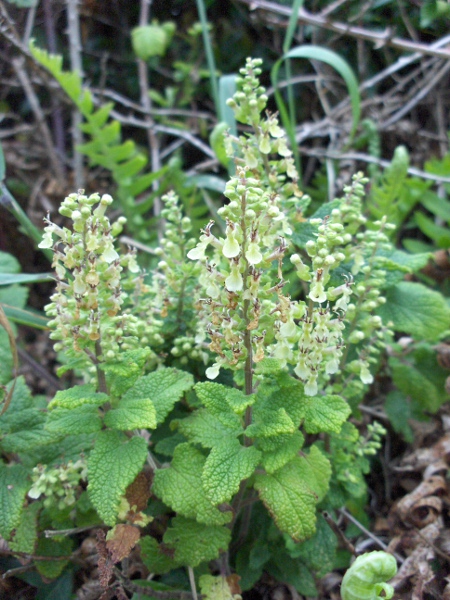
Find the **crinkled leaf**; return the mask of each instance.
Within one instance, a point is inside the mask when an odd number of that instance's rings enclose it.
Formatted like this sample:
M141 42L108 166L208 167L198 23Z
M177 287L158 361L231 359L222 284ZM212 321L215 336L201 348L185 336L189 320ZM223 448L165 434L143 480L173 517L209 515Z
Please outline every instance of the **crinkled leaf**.
M74 387L56 392L55 396L48 406L49 410L59 407L69 409L74 409L80 406L87 405L99 406L107 402L109 399L108 395L104 393L96 392L95 387L89 384L79 385Z
M199 444L205 448L210 448L223 441L237 436L244 431L242 427L231 429L223 424L204 407L194 412L186 418L175 422L176 426L182 434L191 441Z
M156 417L157 423L163 422L167 415L172 410L174 405L193 385L193 378L191 374L172 368L163 368L143 377L138 380L129 391L130 396L136 398L150 398L156 411Z
M377 267L386 270L386 284L382 287L387 288L391 287L404 279L405 273L415 273L424 267L430 259L431 253L426 252L418 254L413 254L397 249L393 248L389 250L380 250L376 257Z
M430 289L420 283L403 281L386 291L386 303L377 310L385 323L392 321L396 331L407 333L419 339L434 341L444 331L449 328L450 318L450 308L447 304L444 297L438 292Z
M274 358L266 357L261 361L257 363L255 369L255 373L265 375L278 374L282 368L282 361L278 359Z
M40 502L34 502L22 510L20 521L16 527L13 539L7 543L12 551L33 554L38 536L38 513L42 506Z
M147 443L143 438L139 437L128 438L122 433L115 431L103 431L97 438L95 446L90 455L88 462L88 471L89 481L88 490L90 500L100 516L107 525L113 526L116 522L118 505L128 486L136 477L141 470L147 456Z
M100 365L106 375L108 384L112 395L117 396L121 396L130 388L131 388L141 374L144 366L150 354L149 348L140 348L121 353L113 362Z
M205 463L202 476L203 486L209 499L215 504L223 503L230 500L234 494L238 491L241 481L251 476L259 462L261 454L255 447L243 447L238 440L232 438L213 447Z
M60 439L62 434L44 430L43 425L44 418L40 423L40 418L45 416L43 415L38 415L39 417L34 424L34 428L16 432L5 435L1 444L4 451L16 453L32 453L37 447L57 443Z
M175 548L174 558L178 564L194 567L203 562L212 560L218 557L221 551L226 551L231 537L231 531L226 527L206 525L193 520L178 516L172 520L172 527L168 528L163 539L164 543L171 547Z
M263 451L262 464L267 473L272 473L281 468L292 459L296 456L303 445L304 441L304 437L300 431L296 431L291 434L283 434L269 438L258 438L258 445ZM266 444L267 440L270 443Z
M174 558L174 550L166 548L165 545L160 545L154 537L146 536L140 539L139 544L141 548L141 553L142 561L151 573L158 574L164 574L180 566Z
M304 428L307 433L315 434L323 432L328 433L339 433L340 429L351 413L351 409L346 401L338 395L327 395L325 396L309 397L305 396L301 401L301 405L304 416Z
M12 530L19 524L24 500L27 492L30 486L27 470L21 465L16 464L9 466L0 463L0 533L3 538L8 539Z
M92 433L100 430L102 425L98 409L95 405L87 404L71 409L59 407L49 412L45 425L45 429L51 432L68 435L74 435L84 433Z
M316 496L301 479L301 473L297 462L301 459L297 458L288 463L284 467L273 474L261 475L256 475L254 487L258 490L261 499L271 514L279 528L298 541L302 541L313 535L315 528L315 512Z
M169 468L156 470L153 486L153 492L175 511L185 517L195 519L201 523L209 525L219 525L231 521L231 513L219 511L208 498L203 489L202 480L202 474L206 459L196 448L187 443L178 445L175 450L173 459Z
M224 425L233 429L237 429L241 427L241 419L233 410L227 400L227 396L230 391L230 388L218 383L210 382L202 382L195 385L194 389L205 407ZM253 397L249 396L249 400Z
M323 497L327 490L331 471L329 462L314 445L309 454L295 458L273 474L255 475L255 487L258 491L263 502L273 517L278 527L297 541L302 541L310 537L315 532L315 506Z
M94 434L79 434L66 436L56 442L47 446L42 446L34 450L32 455L28 457L22 457L23 462L27 459L27 465L33 466L39 463L50 465L58 465L64 462L71 460L75 462L79 458L80 454L88 455L94 444Z
M296 426L284 408L280 408L276 410L266 405L265 410L259 410L254 412L254 422L246 428L245 432L247 437L251 438L260 437L267 437L294 432L297 428Z
M248 407L253 405L257 397L254 394L248 395L245 394L240 390L236 388L227 388L226 396L226 400L228 404L235 413L239 415L243 415Z
M148 398L135 397L136 392L133 387L120 399L117 406L107 412L104 418L105 425L113 429L127 431L140 428L148 428L152 429L156 428L156 412L153 402Z

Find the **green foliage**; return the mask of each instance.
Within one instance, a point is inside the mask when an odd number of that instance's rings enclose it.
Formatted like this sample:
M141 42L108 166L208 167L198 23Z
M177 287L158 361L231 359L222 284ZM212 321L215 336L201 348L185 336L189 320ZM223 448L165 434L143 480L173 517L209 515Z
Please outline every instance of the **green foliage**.
M385 552L379 551L375 551L359 556L348 570L344 576L341 587L342 600L374 600L383 598L390 599L394 593L394 588L386 582L396 574L397 570L396 560L393 556Z
M404 278L424 268L430 253L411 254L394 248L386 212L400 227L413 203L402 195L407 182L407 155L399 149L389 170L375 182L367 206L373 221L362 215L366 180L359 172L344 189L343 196L321 206L309 219L305 216L310 200L299 189L293 154L277 116L267 111L267 97L260 83L260 61L249 60L236 81L236 92L228 105L245 130L224 133L222 125L216 130L215 149L225 165L234 162L235 169L224 189L228 202L216 212L223 221L214 235L212 220L201 231L199 241L190 237L192 225L174 192L164 195L165 232L158 247L152 249L160 261L152 273L141 271L134 252L124 252L116 242L126 219L110 222L106 212L113 200L109 194L70 194L61 205L64 226L48 220L40 247L53 252L57 286L46 309L62 372L75 371L77 384L57 392L49 402L32 395L21 378L12 389L10 365L6 362L2 380L12 391L10 404L0 421L1 447L12 463L1 467L1 533L16 552L35 551L47 557L67 556L73 549L67 537L51 541L39 535L44 528L64 529L82 524L109 526L105 562L132 549L117 531L128 531L150 571L161 576L184 567L197 568L202 592L211 599L235 597L230 582L207 575L208 562L219 558L226 571L227 553L246 590L266 571L308 596L317 594L316 581L335 565L337 540L319 511L337 509L364 499L371 457L379 450L385 430L375 422L359 428L347 421L382 368L389 372L400 396L387 397L386 410L397 430L411 434L400 418L397 401L415 418L437 410L445 400L442 371L433 361L432 345L449 325L449 308L441 293ZM95 109L91 92L82 89L80 77L61 70L61 60L33 48L34 56L51 71L85 117L84 131L93 138L82 147L93 163L109 168L118 185L118 200L132 221L135 197L153 183L155 174L141 174L147 160L132 143L122 143L119 123L110 120L111 105ZM378 598L391 571L385 558L377 555L358 562L347 573L342 597ZM407 356L393 343L393 332L406 333L421 341ZM57 577L67 565L64 561L48 561L38 567L45 578ZM138 49L148 58L166 50L155 37L156 49ZM355 123L359 117L359 98L352 92ZM137 543L141 529L153 520L156 524ZM17 265L6 256L5 263L13 275ZM150 194L143 204L149 208L154 197Z
M83 88L81 76L77 72L63 71L62 66L62 56L49 54L31 43L30 50L34 58L50 72L84 117L85 121L81 127L83 132L91 139L77 149L89 158L91 166L99 165L110 171L113 179L117 186L116 195L123 211L128 220L130 229L145 240L150 237L144 233L150 223L141 216L151 209L155 194L148 191L154 181L166 174L168 169L164 167L158 171L143 173L148 161L147 157L139 150L133 140L122 141L121 124L110 117L113 107L113 103L107 103L96 109L91 91L87 88ZM146 199L137 208L135 198L142 193L147 193Z
M403 281L386 290L386 304L379 309L379 314L387 321L392 321L395 329L400 332L407 333L420 340L433 340L438 338L448 327L450 320L450 308L441 294L428 288L420 283Z
M88 462L88 470L89 484L88 489L90 500L100 516L107 525L113 526L116 522L120 502L127 488L134 480L141 470L147 455L147 446L145 440L139 436L129 439L123 434L116 431L104 431L97 436L94 448L90 455Z

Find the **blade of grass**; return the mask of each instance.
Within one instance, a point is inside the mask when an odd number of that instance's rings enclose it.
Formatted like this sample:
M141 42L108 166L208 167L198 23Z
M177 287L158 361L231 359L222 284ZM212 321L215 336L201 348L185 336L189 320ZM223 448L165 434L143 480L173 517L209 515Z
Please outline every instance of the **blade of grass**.
M9 320L19 324L28 326L44 330L48 329L48 319L44 316L26 309L20 309L3 303L0 307L3 309L4 313Z
M51 273L46 273L30 274L22 273L18 274L16 273L0 273L0 286L5 285L27 283L34 283L41 282L54 281L54 275Z
M284 54L288 53L291 46L298 20L298 14L303 4L303 0L294 0L294 1L283 45L283 50ZM292 79L291 60L287 57L285 67L286 79L288 83L287 92L289 119L292 129L295 129L296 120L295 113L295 102L293 90ZM300 155L296 144L294 144L293 147L294 157L298 173L301 173Z
M271 71L271 77L272 83L275 89L275 97L282 121L292 145L294 153L296 148L295 135L295 126L291 121L281 94L277 88L279 71L283 61L295 58L305 58L311 60L318 60L327 63L339 73L346 83L350 98L352 110L352 128L350 134L350 139L352 139L356 131L360 119L361 111L361 102L358 84L357 80L351 68L346 61L333 51L318 46L308 45L303 45L294 48L282 56L274 65Z
M210 74L210 80L212 95L215 107L217 117L220 118L220 108L218 86L216 72L215 61L210 38L208 30L209 30L205 6L203 0L196 0L200 21L202 28L202 34L209 72Z
M42 233L31 221L7 188L4 183L1 183L0 190L0 205L5 207L15 217L22 227L25 233L38 245L42 240ZM53 260L53 253L51 249L42 249L42 251L51 263Z

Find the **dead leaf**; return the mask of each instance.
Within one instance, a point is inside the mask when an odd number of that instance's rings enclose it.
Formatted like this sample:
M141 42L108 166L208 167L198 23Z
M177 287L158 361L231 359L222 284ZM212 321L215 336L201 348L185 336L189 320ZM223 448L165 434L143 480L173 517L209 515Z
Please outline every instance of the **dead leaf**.
M137 476L133 482L128 486L126 491L125 496L130 506L130 508L136 512L142 511L147 507L148 501L151 495L151 491L150 491L153 475L150 471L142 471Z
M112 530L108 532L106 544L107 549L110 554L113 563L117 563L127 557L140 538L140 532L138 528L131 525L123 524L117 524Z

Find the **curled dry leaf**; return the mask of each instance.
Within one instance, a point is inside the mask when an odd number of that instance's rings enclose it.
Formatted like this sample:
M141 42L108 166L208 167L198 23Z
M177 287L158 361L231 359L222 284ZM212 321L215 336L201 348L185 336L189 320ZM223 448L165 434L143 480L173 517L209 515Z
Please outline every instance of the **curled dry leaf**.
M442 513L443 503L443 497L447 496L446 480L440 476L434 476L422 482L415 490L401 498L391 509L390 519L391 523L396 521L408 526L414 526L421 529L438 519Z

